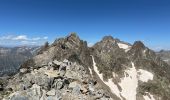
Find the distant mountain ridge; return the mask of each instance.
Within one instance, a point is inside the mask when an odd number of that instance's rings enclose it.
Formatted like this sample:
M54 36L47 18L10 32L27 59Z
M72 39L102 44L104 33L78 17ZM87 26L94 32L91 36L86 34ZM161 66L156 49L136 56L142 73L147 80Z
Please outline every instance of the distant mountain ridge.
M20 46L18 47L0 47L0 76L5 75L10 75L16 73L18 70L20 65L25 61L29 59L34 55L36 54L36 50L40 47L36 46L34 47L24 46Z
M155 53L161 58L162 58L162 60L166 62L170 65L170 50L162 50L158 52Z

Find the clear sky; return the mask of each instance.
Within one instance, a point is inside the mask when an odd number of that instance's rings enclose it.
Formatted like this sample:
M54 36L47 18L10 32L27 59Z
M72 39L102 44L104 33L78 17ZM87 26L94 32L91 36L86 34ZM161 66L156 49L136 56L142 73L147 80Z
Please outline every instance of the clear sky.
M170 0L0 0L0 45L13 45L36 44L41 44L45 41L53 42L56 38L68 35L71 32L76 32L82 39L87 40L89 44L93 44L97 41L101 40L102 37L106 35L111 35L124 41L132 43L136 40L140 40L144 42L148 46L153 49L170 49Z

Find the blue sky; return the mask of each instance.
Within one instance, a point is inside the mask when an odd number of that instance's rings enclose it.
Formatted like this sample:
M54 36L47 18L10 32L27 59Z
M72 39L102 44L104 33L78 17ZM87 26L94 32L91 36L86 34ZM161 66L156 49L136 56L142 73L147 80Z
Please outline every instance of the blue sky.
M68 35L71 32L76 32L83 39L88 41L88 43L92 44L100 40L103 36L107 35L111 35L124 41L132 43L136 40L141 40L149 47L156 50L161 49L170 49L170 0L0 0L0 45L12 46L21 45L36 45L42 44L46 41L53 42L56 38Z

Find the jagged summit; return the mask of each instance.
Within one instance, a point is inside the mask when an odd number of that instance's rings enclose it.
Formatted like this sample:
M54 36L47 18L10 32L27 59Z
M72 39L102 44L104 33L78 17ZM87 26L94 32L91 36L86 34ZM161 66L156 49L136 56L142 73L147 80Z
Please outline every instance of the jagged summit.
M132 47L132 49L145 49L146 48L144 44L142 43L144 42L139 41L135 41Z
M119 42L120 40L116 38L116 39L111 36L104 36L102 40L103 41L115 41Z
M78 38L79 40L79 35L78 37L77 33L73 32L69 34L70 35L66 37L71 37Z
M127 43L113 38L114 37L108 36L104 37L101 41L97 42L94 46L90 47L87 46L87 42L80 39L76 34L72 33L66 37L58 39L51 45L40 54L37 55L22 65L25 67L21 67L19 73L13 77L9 79L9 83L8 83L3 87L4 93L9 92L10 95L3 95L4 99L9 96L11 100L22 97L26 98L33 100L47 100L50 98L59 98L65 100L69 99L65 97L74 97L71 99L77 100L81 99L86 100L91 100L95 99L100 100L170 100L170 86L169 88L170 80L170 66L156 56L154 52L145 46L142 42L138 41L131 45ZM30 94L35 96L31 97L30 98ZM32 91L37 91L36 93Z
M62 38L56 39L52 45L54 46L58 44L58 43L63 44L68 43L72 45L80 45L80 41L81 41L79 37L76 33L70 33L69 35L64 38Z
M75 44L79 44L80 43L80 39L78 35L75 33L70 33L70 35L66 37L67 39L67 41L73 42Z

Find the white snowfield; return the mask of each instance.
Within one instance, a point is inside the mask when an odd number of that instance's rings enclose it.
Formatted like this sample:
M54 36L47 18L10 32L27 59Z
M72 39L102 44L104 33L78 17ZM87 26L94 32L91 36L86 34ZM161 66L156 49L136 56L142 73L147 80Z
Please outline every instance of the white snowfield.
M170 60L168 59L164 60L162 61L168 62Z
M92 70L93 69L89 68L90 73L92 76Z
M124 78L121 78L121 82L118 84L120 85L122 89L121 94L125 99L126 97L126 100L136 100L136 94L137 94L136 90L138 86L137 72L135 67L133 62L132 64L132 68L130 68L124 72L125 76Z
M149 80L153 80L153 74L145 70L141 69L139 69L138 72L139 73L138 76L140 81L144 82L148 82Z
M131 46L128 45L123 43L117 43L119 47L120 48L124 49L126 52L130 50Z
M153 96L153 94L152 96L149 92L148 95L144 95L143 98L146 100L155 100Z
M107 82L103 80L103 76L101 72L100 74L97 68L96 64L94 60L94 58L92 55L93 65L94 70L99 77L103 82L105 84L109 87L112 93L114 94L122 100L125 100L122 98L125 98L127 100L136 100L136 96L137 92L138 82L139 80L143 82L147 82L148 80L152 80L153 78L153 74L145 70L139 69L138 71L135 67L133 62L131 62L132 66L132 67L126 70L125 69L124 75L125 73L125 77L119 79L121 80L118 84L121 87L122 91L118 88L117 84L115 84L112 80L113 79L108 79L108 81ZM146 100L155 100L154 98L150 93L149 96L146 95L142 97ZM118 75L115 75L117 74L113 72L113 77L118 77Z

